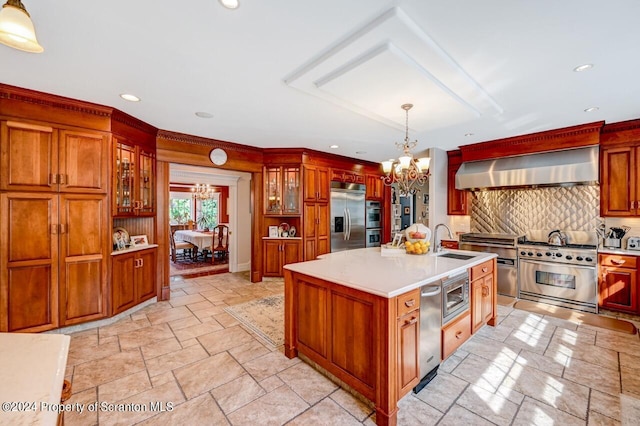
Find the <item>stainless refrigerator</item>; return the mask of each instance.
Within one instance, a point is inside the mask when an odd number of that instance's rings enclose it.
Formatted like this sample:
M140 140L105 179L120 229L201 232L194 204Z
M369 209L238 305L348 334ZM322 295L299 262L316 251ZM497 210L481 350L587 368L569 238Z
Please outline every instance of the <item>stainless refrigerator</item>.
M331 219L331 252L334 252L365 247L365 185L349 183L331 182L331 199L330 203Z

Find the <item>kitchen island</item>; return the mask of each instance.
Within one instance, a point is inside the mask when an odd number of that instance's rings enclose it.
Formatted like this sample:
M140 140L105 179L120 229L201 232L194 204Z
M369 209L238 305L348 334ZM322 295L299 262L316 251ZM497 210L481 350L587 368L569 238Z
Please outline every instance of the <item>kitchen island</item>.
M495 264L496 254L450 250L439 254L419 255L402 254L390 257L381 256L380 248L367 248L327 254L316 260L286 265L284 269L285 277L285 356L292 358L301 354L375 404L377 425L396 425L398 400L412 389L420 380L418 363L420 290L422 286L468 270L472 288L474 280L484 283L477 295L471 288L471 316L468 310L455 321L457 331L463 319L467 334L455 332L455 339L471 335L473 318L478 318L493 326L497 323ZM447 253L458 255L468 255L468 259L441 257ZM447 339L445 331L433 339Z

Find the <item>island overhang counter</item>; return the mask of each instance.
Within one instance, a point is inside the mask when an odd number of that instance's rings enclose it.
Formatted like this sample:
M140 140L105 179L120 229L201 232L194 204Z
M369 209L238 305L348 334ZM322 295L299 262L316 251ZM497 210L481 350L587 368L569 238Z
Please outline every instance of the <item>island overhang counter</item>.
M423 255L402 254L388 257L381 256L381 248L366 248L326 254L315 260L291 264L284 266L285 284L285 355L290 358L302 355L375 404L377 425L395 425L397 417L397 402L420 381L418 358L420 339L419 327L420 287L468 270L471 282L475 278L483 284L482 295L475 302L471 293L471 309L462 313L456 322L462 321L471 335L474 316L491 325L497 324L496 267L496 254L453 250L442 253ZM441 256L446 253L468 255L469 259L454 259ZM445 340L444 334L432 337Z

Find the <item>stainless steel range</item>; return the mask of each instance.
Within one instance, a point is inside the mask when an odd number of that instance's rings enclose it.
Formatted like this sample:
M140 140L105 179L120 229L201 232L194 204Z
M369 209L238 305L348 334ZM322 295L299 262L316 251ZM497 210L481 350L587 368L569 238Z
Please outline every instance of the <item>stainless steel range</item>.
M586 233L573 232L565 239L560 239L550 236L548 241L528 240L518 245L519 279L519 298L587 312L597 313L597 255L596 242Z
M497 262L497 290L499 294L513 297L517 297L517 292L518 270L516 245L520 242L524 241L524 235L502 234L474 233L461 234L459 247L463 250L467 250L494 253L498 255Z

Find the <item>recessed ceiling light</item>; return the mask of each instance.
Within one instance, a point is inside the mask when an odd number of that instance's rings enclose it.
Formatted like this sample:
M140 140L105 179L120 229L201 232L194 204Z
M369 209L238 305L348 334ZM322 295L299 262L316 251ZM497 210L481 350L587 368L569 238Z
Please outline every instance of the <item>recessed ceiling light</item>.
M226 8L231 9L235 9L239 7L239 0L220 0L220 3Z
M467 133L463 136L468 137L469 137L474 135L474 133Z
M339 148L339 146L334 144L335 145L331 145L330 147L331 149L335 149Z
M136 96L131 94L123 93L124 94L120 94L120 97L125 100L132 102L139 102L140 100L141 99Z
M594 112L599 110L599 107L591 107L584 110L586 112Z
M365 154L368 152L364 151L356 151L356 154L362 154L360 155Z
M585 64L578 66L573 69L574 72L580 72L588 70L592 68L593 68L594 65L592 64Z
M213 114L206 112L196 112L195 115L200 118L212 118L213 116Z

